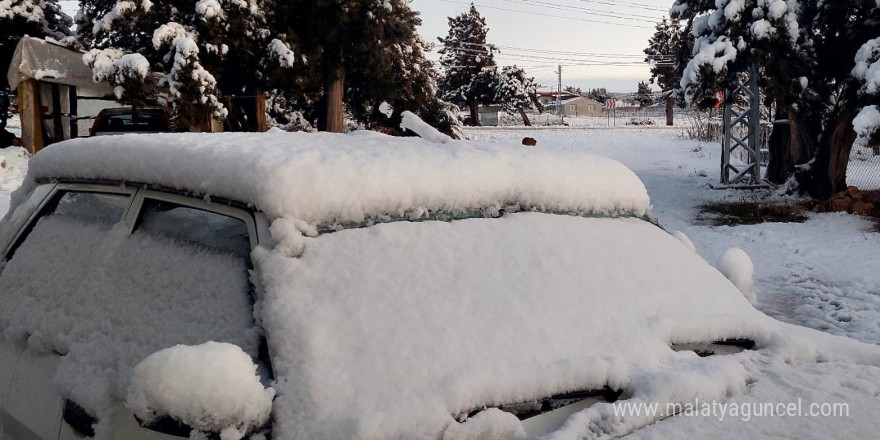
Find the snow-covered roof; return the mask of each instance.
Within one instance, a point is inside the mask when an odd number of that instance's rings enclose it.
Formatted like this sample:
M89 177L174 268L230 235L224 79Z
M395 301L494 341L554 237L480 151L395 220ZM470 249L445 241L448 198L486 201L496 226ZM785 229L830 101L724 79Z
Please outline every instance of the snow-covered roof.
M272 132L255 134L181 134L112 136L70 140L44 149L30 161L29 180L40 177L102 179L149 183L235 200L254 205L271 217L290 217L315 225L358 223L386 216L416 218L445 214L460 214L503 209L517 204L521 209L566 212L584 215L610 215L645 216L651 204L644 186L635 174L618 162L597 156L549 152L520 145L473 142L430 143L418 138L396 138L368 131L349 135Z
M93 81L92 70L83 62L82 53L65 48L42 39L27 37L23 37L17 45L11 62L8 68L7 77L11 88L15 89L19 83L31 78L46 82L77 86L81 95L100 96L112 95L113 91L112 86L106 82L97 83Z

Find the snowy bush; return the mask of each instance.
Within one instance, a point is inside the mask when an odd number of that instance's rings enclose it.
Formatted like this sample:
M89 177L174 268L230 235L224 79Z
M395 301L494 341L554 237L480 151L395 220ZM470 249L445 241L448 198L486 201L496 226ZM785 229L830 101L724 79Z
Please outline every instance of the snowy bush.
M731 248L724 253L716 262L716 266L719 271L734 284L753 305L757 303L757 299L755 293L753 283L754 266L750 258L746 252L739 248Z
M152 354L134 368L126 404L137 416L148 423L162 416L169 416L202 432L209 433L220 433L223 440L237 440L266 424L269 418L275 393L274 388L264 388L256 374L256 367L249 356L237 346L226 343L209 342L198 346L178 345Z

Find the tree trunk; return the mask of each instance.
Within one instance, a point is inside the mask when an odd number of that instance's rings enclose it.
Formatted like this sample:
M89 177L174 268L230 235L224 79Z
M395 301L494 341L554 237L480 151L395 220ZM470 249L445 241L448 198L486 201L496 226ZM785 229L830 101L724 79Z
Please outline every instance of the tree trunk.
M478 109L478 105L475 101L469 104L470 112L470 117L472 126L481 126Z
M782 184L786 182L794 169L794 164L792 161L792 129L789 121L777 119L773 124L773 129L769 141L769 148L770 158L767 170L766 178L769 182L777 184Z
M344 129L343 108L344 82L345 73L341 68L328 88L327 97L326 131L334 133L342 133Z
M797 177L802 189L818 200L826 200L835 194L843 191L847 188L846 183L846 173L852 146L856 138L856 134L852 126L855 114L851 114L838 117L830 121L824 130L811 166L798 173Z
M674 105L675 101L673 97L669 96L666 100L666 126L674 126Z
M519 108L519 112L523 120L525 126L530 126L532 125L528 117L523 108Z

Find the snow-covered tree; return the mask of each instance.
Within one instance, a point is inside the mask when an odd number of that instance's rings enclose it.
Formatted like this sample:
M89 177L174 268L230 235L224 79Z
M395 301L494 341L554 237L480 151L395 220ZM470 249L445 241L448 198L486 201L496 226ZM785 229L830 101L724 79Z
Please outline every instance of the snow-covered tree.
M495 98L498 74L494 57L495 47L487 42L488 28L484 19L472 3L468 12L449 18L449 31L447 37L438 39L442 43L440 63L444 70L444 76L440 84L440 92L442 99L467 107L470 111L470 119L473 124L479 125L478 107L482 104L491 104Z
M221 121L229 114L223 99L228 96L254 94L259 88L262 78L261 66L278 51L273 51L265 23L262 0L170 0L153 2L149 0L83 0L76 20L80 39L91 49L84 59L92 68L96 80L108 80L116 86L118 96L125 102L140 106L157 90L159 102L170 104L174 110L173 119L181 130L205 125L210 117ZM154 87L152 77L159 76L158 87Z
M857 51L868 41L880 35L880 7L875 0L716 0L676 0L672 8L672 18L684 20L695 41L680 84L687 101L694 102L725 88L752 64L758 68L760 84L767 99L773 100L778 108L786 109L792 125L792 149L808 152L804 157L813 159L796 176L802 190L809 192L814 197L823 199L846 188L846 165L855 134L852 125L856 116L865 105L863 86L853 74Z
M689 35L684 33L680 24L677 20L669 20L665 18L656 25L656 31L649 41L648 46L644 51L646 55L645 62L650 64L652 76L649 83L658 85L666 96L666 107L667 125L674 125L674 112L675 100L674 91L678 89L681 81L681 71L678 67L676 61L678 55L684 51L683 45L691 43L692 39Z
M436 74L432 64L425 55L431 48L418 36L417 28L421 23L419 12L413 10L407 0L269 0L267 10L271 11L271 26L290 47L295 47L304 57L306 66L295 75L278 78L277 89L298 90L306 97L302 102L318 121L319 130L341 131L343 127L343 108L359 122L370 123L380 103L386 100L397 108L418 112L436 93Z
M519 113L523 119L525 126L531 126L530 121L524 109L534 105L539 108L541 106L537 96L537 87L533 77L528 77L524 69L515 66L506 66L501 69L497 83L495 102L500 103L506 111Z
M72 19L63 13L57 0L0 0L0 66L2 66L0 77L0 89L7 89L8 85L5 69L10 63L19 40L26 35L33 37L49 37L59 41L65 40L71 33ZM5 108L0 110L5 112Z
M867 41L860 49L855 56L855 66L853 70L853 75L861 85L859 92L859 97L864 106L853 123L857 136L857 143L862 146L873 145L876 153L880 144L880 37Z

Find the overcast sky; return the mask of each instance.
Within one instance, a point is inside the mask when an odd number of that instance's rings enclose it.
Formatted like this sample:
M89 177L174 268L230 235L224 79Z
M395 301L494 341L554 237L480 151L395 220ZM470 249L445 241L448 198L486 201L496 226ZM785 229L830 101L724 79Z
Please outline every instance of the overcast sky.
M474 4L485 18L489 27L488 42L501 47L501 53L495 58L499 65L518 64L543 85L556 86L556 65L563 64L563 83L584 89L602 87L618 92L634 92L639 81L650 79L650 73L642 52L652 34L655 23L665 16L674 0L474 0ZM412 7L421 13L423 24L420 30L422 36L432 42L448 33L448 18L466 11L471 3L467 0L412 0ZM78 7L78 1L61 1L64 12L74 15Z
M642 52L654 31L654 25L667 14L674 0L474 0L474 4L486 20L489 28L488 42L503 47L496 60L499 65L516 64L523 67L543 85L557 84L556 65L563 64L563 83L584 89L602 87L619 92L635 92L638 82L651 78ZM412 7L422 13L423 25L419 31L427 39L434 42L448 32L448 17L465 12L469 7L469 0L412 0Z

